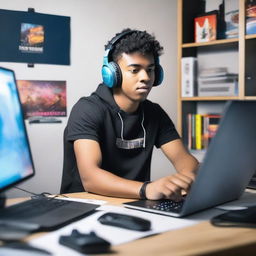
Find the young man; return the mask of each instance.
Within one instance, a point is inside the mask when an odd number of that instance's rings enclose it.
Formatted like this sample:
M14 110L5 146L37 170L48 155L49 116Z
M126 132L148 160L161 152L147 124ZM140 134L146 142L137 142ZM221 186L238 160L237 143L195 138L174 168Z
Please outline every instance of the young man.
M91 96L82 98L76 103L71 112L67 126L64 133L64 164L61 191L63 193L86 191L109 196L157 200L163 198L168 198L179 201L183 192L187 192L195 178L198 162L185 148L171 120L160 106L146 99L153 86L158 86L162 82L163 71L159 63L159 58L163 49L153 36L144 31L126 29L117 35L107 44L102 71L103 82ZM176 169L177 173L150 182L150 169L153 146L160 148Z

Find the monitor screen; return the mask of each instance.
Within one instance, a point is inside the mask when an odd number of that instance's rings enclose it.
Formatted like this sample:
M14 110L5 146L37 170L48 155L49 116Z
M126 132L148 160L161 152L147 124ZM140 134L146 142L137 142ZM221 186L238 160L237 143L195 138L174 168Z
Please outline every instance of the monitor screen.
M11 70L0 67L0 193L9 188L34 175L34 167L27 135L25 124L24 122L22 109L16 84L14 72Z

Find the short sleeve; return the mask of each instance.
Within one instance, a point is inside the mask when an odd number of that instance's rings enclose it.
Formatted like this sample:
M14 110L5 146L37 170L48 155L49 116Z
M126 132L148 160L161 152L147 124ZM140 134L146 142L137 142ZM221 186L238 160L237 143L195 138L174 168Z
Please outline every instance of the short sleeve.
M164 144L171 141L176 139L180 139L180 137L176 129L174 124L171 119L163 109L157 104L157 113L159 125L158 130L157 139L155 144L157 148L161 147Z
M98 106L97 106L87 98L84 97L79 100L74 106L71 111L67 127L67 139L70 141L74 141L78 139L90 139L94 140L99 141L100 127L103 119L102 118L102 114Z

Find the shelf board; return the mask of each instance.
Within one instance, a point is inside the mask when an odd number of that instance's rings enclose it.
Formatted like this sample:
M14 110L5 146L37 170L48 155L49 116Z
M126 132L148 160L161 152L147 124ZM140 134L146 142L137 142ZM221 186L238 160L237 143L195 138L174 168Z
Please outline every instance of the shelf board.
M185 97L181 98L181 101L220 101L233 100L237 100L240 98L237 96L223 96L207 97L201 97L195 96L197 97ZM256 100L256 97L255 98Z
M245 96L245 100L256 100L256 96Z
M245 38L248 39L255 39L256 38L256 34L252 34L250 35L246 35Z
M182 44L182 48L197 47L212 45L226 44L231 43L238 42L238 38L234 38L230 39L223 39L206 42L196 43L188 43Z

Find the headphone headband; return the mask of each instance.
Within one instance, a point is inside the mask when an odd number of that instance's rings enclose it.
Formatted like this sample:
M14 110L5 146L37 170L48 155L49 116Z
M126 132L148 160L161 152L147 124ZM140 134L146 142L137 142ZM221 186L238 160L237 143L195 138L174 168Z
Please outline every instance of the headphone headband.
M127 31L119 34L113 38L112 39L109 43L109 45L106 50L109 49L111 50L114 44L124 37L125 36L129 34L131 34L137 31L135 30L129 30L131 31Z

